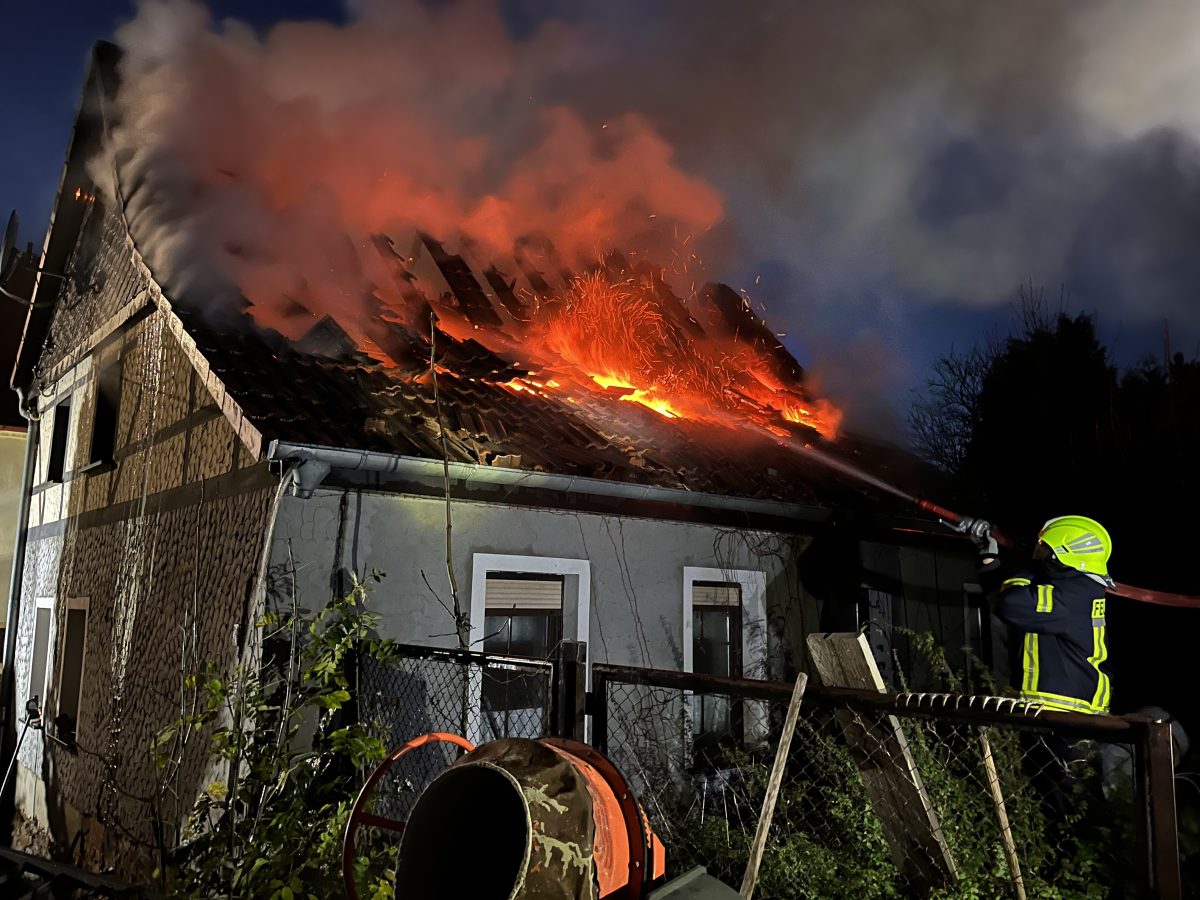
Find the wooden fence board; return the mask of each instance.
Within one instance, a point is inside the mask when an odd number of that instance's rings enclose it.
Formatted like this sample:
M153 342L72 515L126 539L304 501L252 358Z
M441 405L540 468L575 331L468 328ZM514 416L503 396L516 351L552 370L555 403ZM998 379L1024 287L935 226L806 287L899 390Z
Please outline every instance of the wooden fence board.
M837 714L849 749L861 773L866 792L880 821L896 867L912 887L930 889L955 884L958 875L937 817L926 792L899 720L891 714L872 721L844 709ZM886 689L864 635L851 633L811 634L806 641L815 666L825 686L882 691Z

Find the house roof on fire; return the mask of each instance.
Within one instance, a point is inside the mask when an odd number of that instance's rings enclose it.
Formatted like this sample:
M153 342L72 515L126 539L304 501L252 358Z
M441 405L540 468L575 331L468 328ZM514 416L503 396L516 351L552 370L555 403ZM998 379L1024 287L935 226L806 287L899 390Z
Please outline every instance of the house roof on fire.
M903 484L927 476L927 469L911 455L847 436L826 442L809 426L775 417L766 428L708 422L629 402L630 386L579 385L516 352L497 352L496 332L507 332L507 348L517 347L534 310L555 302L573 276L542 257L516 255L503 262L480 259L465 242L453 246L423 234L375 236L373 250L393 275L392 293L402 295L408 314L400 317L376 295L371 334L354 338L337 316L298 302L296 312L313 322L297 341L263 324L248 300L220 306L197 302L194 292L146 268L138 255L138 220L134 215L128 248L139 268L159 282L149 295L172 314L222 391L227 414L234 408L244 419L235 424L258 435L260 453L270 440L331 446L579 476L824 507L844 507L909 516L912 512L888 496L813 461L795 448L807 442ZM740 294L721 284L707 285L685 303L653 266L613 254L593 265L591 275L613 283L634 280L653 295L656 312L674 340L701 342L720 339L754 354L776 385L806 398L802 369ZM47 268L96 264L81 257L97 245L82 238L90 226L64 203L79 181L92 191L84 159L106 125L86 101L81 108L44 257ZM54 311L39 305L31 310L13 384L29 384ZM99 46L89 83L111 91L116 55L111 47ZM125 227L124 206L140 187L123 185L123 204L96 202L104 228ZM58 280L42 280L39 299L60 293ZM735 402L762 412L761 405L739 395Z

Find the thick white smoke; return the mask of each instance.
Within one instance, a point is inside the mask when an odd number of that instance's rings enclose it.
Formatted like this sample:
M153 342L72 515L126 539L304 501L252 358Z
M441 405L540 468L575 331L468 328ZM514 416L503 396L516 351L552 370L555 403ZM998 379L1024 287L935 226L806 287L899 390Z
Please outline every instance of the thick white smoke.
M547 237L567 261L653 243L657 235L705 231L721 219L722 201L715 189L675 167L672 148L645 117L627 110L602 121L587 118L548 89L579 54L579 31L550 22L522 40L510 37L495 5L481 1L429 7L412 2L365 5L355 21L343 27L325 23L283 23L261 39L237 22L214 23L194 0L150 0L117 36L125 51L114 149L134 228L155 270L174 280L216 271L228 275L263 314L297 299L351 317L369 283L361 269L375 254L359 252L373 233L409 234L416 227L446 239L464 232L494 253L506 253L526 234Z

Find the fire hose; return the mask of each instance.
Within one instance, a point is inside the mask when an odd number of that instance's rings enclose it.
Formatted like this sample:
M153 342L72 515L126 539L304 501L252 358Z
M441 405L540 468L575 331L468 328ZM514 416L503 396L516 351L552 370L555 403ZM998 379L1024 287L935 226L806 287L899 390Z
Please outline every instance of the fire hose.
M880 478L838 458L834 457L811 445L793 441L791 446L823 465L861 482L868 484L902 499L910 505L935 515L952 528L966 517L932 501L915 496ZM1200 609L1200 596L1157 591L1117 582L1108 591L1109 595L1144 603L1163 606ZM992 535L1001 546L1012 547L1013 542L993 528Z
M1111 596L1116 596L1135 601L1157 605L1200 609L1200 596L1188 595L1146 589L1118 582L1106 592ZM916 498L916 506L937 516L951 526L958 524L964 517L929 500ZM992 529L992 535L1001 546L1012 547L1013 542L996 529Z

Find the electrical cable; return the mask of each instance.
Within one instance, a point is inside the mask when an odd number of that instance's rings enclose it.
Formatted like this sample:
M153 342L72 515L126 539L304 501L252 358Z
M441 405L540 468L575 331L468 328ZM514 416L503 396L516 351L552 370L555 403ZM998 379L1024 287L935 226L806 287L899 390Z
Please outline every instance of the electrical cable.
M0 785L0 796L6 791L17 761L22 744L30 727L35 727L40 728L42 722L39 710L39 716L35 721L29 714L29 706L27 703L27 715L15 750L6 771L3 782ZM36 698L31 702L36 704ZM36 721L36 725L32 724Z

